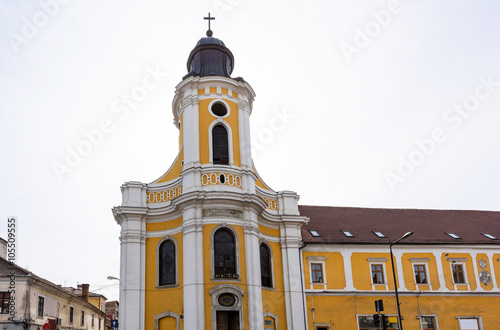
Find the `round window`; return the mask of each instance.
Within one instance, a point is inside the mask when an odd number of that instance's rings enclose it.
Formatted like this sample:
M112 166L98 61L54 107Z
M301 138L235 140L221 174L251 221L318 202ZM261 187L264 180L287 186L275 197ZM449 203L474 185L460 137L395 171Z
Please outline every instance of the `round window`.
M213 104L211 108L213 114L214 114L217 116L221 117L225 116L228 112L226 106L223 104L218 102L214 104Z
M228 307L234 306L236 302L236 298L233 294L229 293L223 293L225 294L221 294L218 298L218 301L221 306Z

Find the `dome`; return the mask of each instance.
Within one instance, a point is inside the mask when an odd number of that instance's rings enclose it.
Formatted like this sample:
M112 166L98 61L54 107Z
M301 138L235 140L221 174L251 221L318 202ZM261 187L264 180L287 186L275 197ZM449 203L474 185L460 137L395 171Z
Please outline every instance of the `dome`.
M198 76L202 77L209 76L219 76L230 77L234 67L234 58L231 52L222 41L211 36L211 32L206 34L210 36L201 38L197 43L195 47L190 54L187 63L188 74L182 78L184 79L190 76Z

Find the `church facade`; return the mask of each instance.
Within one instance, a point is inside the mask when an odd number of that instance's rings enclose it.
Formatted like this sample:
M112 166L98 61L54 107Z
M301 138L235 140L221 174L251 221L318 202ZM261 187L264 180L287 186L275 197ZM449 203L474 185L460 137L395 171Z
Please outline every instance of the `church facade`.
M416 329L448 329L489 329L483 325L498 321L494 311L488 305L500 303L500 284L494 274L500 274L498 242L481 234L459 241L431 235L415 227L418 222L408 221L411 211L399 213L390 221L371 209L329 208L298 206L299 195L290 191L274 191L261 179L252 162L249 125L255 94L250 84L240 77L231 79L234 61L232 52L208 30L206 37L200 39L189 56L187 64L188 73L176 87L172 108L175 126L179 129L179 153L169 170L152 183L128 182L122 185L122 205L113 209L114 218L121 227L120 330L196 329L361 329L376 329L373 318L375 300L383 299L387 313L393 317L391 327L398 328L396 305L393 298L394 282L390 276L388 244L407 229L416 233L395 255L398 287L402 289L401 305L405 328ZM498 237L500 217L496 212L488 212L490 237ZM437 309L434 298L439 296L446 308ZM478 299L477 307L470 308L471 298ZM447 211L436 211L433 215L439 219ZM450 313L454 306L461 306L458 311ZM460 264L461 275L455 271Z

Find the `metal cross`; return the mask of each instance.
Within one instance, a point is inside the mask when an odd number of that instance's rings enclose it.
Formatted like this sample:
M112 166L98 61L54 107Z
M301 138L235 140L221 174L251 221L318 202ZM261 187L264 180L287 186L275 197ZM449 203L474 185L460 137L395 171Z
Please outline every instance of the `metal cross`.
M210 22L211 20L215 20L215 17L211 17L210 15L210 11L208 17L204 17L204 20L208 20L208 30L210 30Z

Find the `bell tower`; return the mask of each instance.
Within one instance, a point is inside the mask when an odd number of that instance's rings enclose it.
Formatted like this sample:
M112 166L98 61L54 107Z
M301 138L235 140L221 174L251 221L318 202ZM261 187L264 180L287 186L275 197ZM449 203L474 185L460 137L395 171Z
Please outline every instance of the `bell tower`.
M129 182L122 185L122 205L113 209L114 216L121 228L120 327L127 330L191 329L262 329L266 328L281 329L305 329L305 297L301 286L299 248L302 244L300 229L309 220L298 213L298 194L289 191L275 192L264 183L255 170L251 156L250 121L255 93L250 85L241 77L233 78L234 56L221 40L215 38L209 26L206 36L200 39L188 57L186 74L176 88L172 106L174 124L179 130L179 154L168 171L151 183Z

